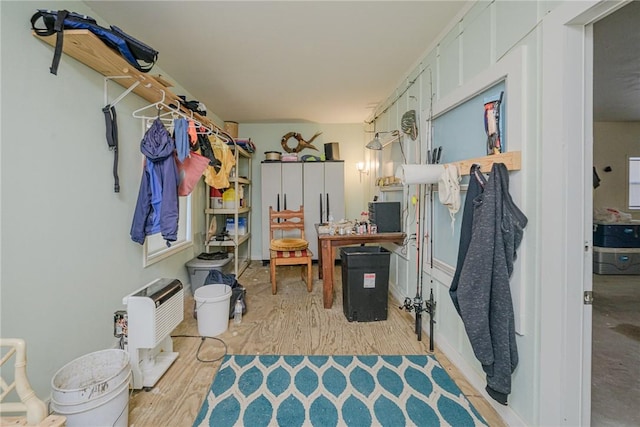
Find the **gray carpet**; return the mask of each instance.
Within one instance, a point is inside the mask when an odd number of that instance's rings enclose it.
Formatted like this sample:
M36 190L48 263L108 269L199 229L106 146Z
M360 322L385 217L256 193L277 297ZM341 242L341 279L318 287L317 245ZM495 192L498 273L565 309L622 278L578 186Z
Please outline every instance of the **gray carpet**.
M592 364L592 425L602 427L635 427L640 425L640 411L637 407L640 403L640 275L593 275L594 302L592 327L593 331Z

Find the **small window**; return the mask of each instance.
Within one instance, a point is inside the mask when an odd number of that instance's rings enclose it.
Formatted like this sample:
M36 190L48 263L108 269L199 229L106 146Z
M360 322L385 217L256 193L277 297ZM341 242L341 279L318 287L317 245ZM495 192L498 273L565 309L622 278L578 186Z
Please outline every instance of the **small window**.
M167 247L166 242L162 237L161 232L147 237L144 246L144 267L151 265L176 253L188 247L192 246L192 233L191 229L192 225L191 195L184 197L179 197L179 219L177 240L171 243L171 247Z
M628 178L628 208L631 210L640 210L640 157L629 157Z

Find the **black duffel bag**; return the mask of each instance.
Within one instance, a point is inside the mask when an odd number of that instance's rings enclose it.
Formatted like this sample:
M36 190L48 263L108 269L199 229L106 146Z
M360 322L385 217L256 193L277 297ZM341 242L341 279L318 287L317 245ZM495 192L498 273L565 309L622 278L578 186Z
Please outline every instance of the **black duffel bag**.
M243 307L242 313L246 314L247 309L246 300L246 290L237 280L235 274L231 274L223 273L218 270L211 270L205 280L203 285L218 284L225 284L230 286L232 291L230 302L229 318L233 318L235 305L237 300L240 299Z

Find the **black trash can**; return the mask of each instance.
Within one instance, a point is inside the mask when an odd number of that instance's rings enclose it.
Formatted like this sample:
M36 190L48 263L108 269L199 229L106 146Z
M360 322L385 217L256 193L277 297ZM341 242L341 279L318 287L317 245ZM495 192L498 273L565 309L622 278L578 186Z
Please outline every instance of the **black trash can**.
M362 246L358 247L345 247L341 249L342 277L343 310L348 321L366 322L383 320L387 319L390 252L384 248L376 246Z

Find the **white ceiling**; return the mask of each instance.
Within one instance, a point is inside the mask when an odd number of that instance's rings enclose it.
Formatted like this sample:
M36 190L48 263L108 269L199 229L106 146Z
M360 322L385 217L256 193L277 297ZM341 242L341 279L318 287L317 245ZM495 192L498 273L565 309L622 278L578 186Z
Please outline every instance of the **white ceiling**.
M158 66L223 120L243 122L286 122L359 123L370 117L372 108L389 96L433 44L445 28L467 5L466 1L153 1L85 1L97 15L159 51Z
M373 108L388 97L448 27L470 4L466 1L127 1L88 1L87 5L104 19L160 51L157 65L222 119L243 122L287 122L358 123L370 118ZM599 121L640 121L640 2L634 1L594 25L594 120Z
M594 24L594 121L640 121L640 2L634 1Z

